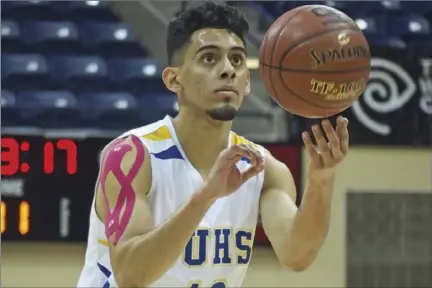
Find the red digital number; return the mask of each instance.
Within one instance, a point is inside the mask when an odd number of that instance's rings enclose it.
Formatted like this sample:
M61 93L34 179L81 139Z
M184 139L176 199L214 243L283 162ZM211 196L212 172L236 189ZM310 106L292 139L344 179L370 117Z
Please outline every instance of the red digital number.
M15 175L19 170L19 157L20 151L18 142L12 138L1 138L1 162L2 160L1 169L1 176L8 176Z
M49 174L53 173L54 169L55 161L55 150L60 150L65 151L66 157L66 169L68 174L72 175L77 172L77 147L76 143L72 140L68 139L60 139L55 144L52 142L46 142L44 146L43 157L44 155L44 161L43 166L45 174Z

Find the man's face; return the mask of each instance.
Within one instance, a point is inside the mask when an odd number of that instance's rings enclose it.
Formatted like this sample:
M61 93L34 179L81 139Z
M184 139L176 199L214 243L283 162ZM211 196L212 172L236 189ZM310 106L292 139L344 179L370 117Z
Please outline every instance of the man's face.
M191 42L185 49L183 59L183 65L179 68L172 69L171 77L175 74L175 84L168 88L176 93L179 97L179 102L180 106L186 106L203 111L213 119L223 121L232 121L243 100L244 96L250 92L250 75L246 65L246 57L244 45L240 38L233 33L223 29L216 29L210 28L196 31L191 37ZM165 79L165 83L170 82Z

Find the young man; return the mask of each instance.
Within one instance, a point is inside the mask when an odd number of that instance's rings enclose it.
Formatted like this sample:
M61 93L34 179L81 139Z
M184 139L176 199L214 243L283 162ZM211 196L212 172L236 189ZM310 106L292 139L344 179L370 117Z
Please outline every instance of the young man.
M163 79L168 89L177 94L180 110L176 119L167 117L157 122L128 132L112 142L104 150L90 221L90 226L86 262L79 281L78 287L210 287L217 288L241 286L251 257L253 238L259 212L266 232L282 266L298 271L304 270L312 263L324 241L329 225L331 200L336 165L341 162L348 150L347 120L339 117L335 131L328 121L311 128L318 145L313 145L308 132L302 134L310 159L301 212L294 204L296 192L293 178L286 166L271 156L269 152L231 131L232 121L244 98L250 91L250 78L246 63L244 36L248 29L248 24L235 8L207 3L199 7L186 11L170 22L167 46L170 66L163 71ZM328 136L329 144L325 139L323 132Z

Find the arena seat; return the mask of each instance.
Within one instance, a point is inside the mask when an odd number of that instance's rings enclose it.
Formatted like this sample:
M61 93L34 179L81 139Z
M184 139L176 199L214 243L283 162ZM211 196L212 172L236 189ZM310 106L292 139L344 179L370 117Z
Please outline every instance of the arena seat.
M178 105L177 96L172 93L155 93L157 94L146 95L142 95L137 97L141 120L147 123L148 122L156 121L162 118L167 115L174 117L178 114Z
M158 59L148 58L113 58L108 61L109 71L111 79L131 91L144 91L148 93L166 92L166 89L161 78L163 67L161 63Z
M69 91L58 90L56 91L35 91L23 92L17 95L17 102L19 109L19 113L25 124L33 126L48 128L56 128L77 127L79 123L79 113L78 115L79 104L77 98Z
M365 35L373 35L380 34L379 26L375 18L371 17L359 17L361 18L356 18L354 19L359 27L360 27Z
M118 117L111 124L105 116L114 111L116 115L124 115L126 121L135 122L137 117L141 120L138 125L157 120L166 114L176 115L177 98L166 89L161 78L163 66L159 60L153 59L135 38L132 29L122 22L110 9L108 1L2 1L2 76L4 110L3 123L18 123L20 113L8 116L7 111L20 110L21 101L10 99L21 98L21 92L62 91L68 90L71 95L79 95L75 111L79 111L82 100L88 105L105 104L98 116L80 123L86 125L101 125L107 129L110 125L129 126ZM355 19L366 35L371 46L387 49L410 47L410 51L422 51L430 55L432 40L430 29L432 17L432 6L429 2L415 1L328 1L257 1L251 4L265 12L267 24L284 12L301 5L314 4L325 4L339 9ZM56 119L50 111L41 108L40 119ZM127 103L127 109L107 109L115 103ZM41 97L37 96L39 106L43 102ZM14 108L8 103L16 103Z
M133 95L125 92L100 92L96 93L84 93L78 96L83 107L82 112L83 125L95 127L118 129L126 129L131 128L135 125L139 125L139 121L137 101Z
M387 35L395 35L404 39L408 43L410 48L414 49L419 52L424 51L429 51L429 56L432 49L432 37L431 28L429 23L427 19L420 15L406 15L389 19L388 25L389 29Z
M331 6L344 12L355 20L363 30L371 45L386 46L390 48L403 48L411 45L414 49L418 49L426 51L432 47L432 35L429 31L432 24L432 6L429 2L421 1L407 1L387 0L385 1L280 1L276 2L272 1L261 1L251 2L251 5L258 6L262 6L262 9L276 17L287 11L302 5L318 4ZM262 24L269 20L261 20ZM262 29L266 29L266 25L262 25Z
M16 103L16 98L14 93L8 90L2 90L1 93L1 103L2 111L3 113L3 108L14 107L15 107Z
M81 36L81 40L84 47L94 52L107 57L116 57L114 56L130 57L145 56L145 51L135 38L132 29L127 24L119 23L86 22L81 24L79 28Z
M387 30L388 35L403 36L412 36L419 35L423 37L426 36L430 37L432 40L432 36L430 33L430 25L428 21L423 16L419 15L404 15L406 16L401 16L388 19L388 32Z
M395 12L400 11L400 1L346 1L346 7L341 9L345 10L349 13L348 15L355 13L369 14L369 15L386 13L390 12L395 11Z
M1 20L1 42L2 40L1 47L3 52L9 53L13 53L22 52L24 49L24 44L22 40L21 31L19 25L15 21L7 20Z
M107 73L108 73L106 63L103 58L96 56L53 56L49 58L49 62L51 69L51 74L54 80L59 84L73 91L83 91L88 90L92 91L110 87L110 82Z
M431 1L401 1L401 10L406 11L404 12L409 11L412 13L417 13L422 15L426 15L432 12L432 6L430 2Z
M103 1L52 1L52 6L54 10L63 15L68 19L80 22L83 21L100 21L119 22L119 20L113 13L110 9L109 5L107 0Z
M46 59L42 55L34 54L3 54L1 58L2 62L1 68L2 86L9 89L26 90L34 88L41 88L46 87L48 82L49 70Z
M69 21L28 21L23 23L22 28L23 38L28 45L31 45L41 53L60 53L73 52L78 50L78 30L75 24Z
M37 19L59 19L59 15L54 12L53 7L49 1L1 1L2 14L2 18L4 17L6 18L11 17L16 20Z
M20 121L20 117L17 113L16 101L16 97L14 93L10 91L6 90L2 90L1 93L1 97L0 101L1 107L1 122L3 126L16 126L22 124L22 121Z

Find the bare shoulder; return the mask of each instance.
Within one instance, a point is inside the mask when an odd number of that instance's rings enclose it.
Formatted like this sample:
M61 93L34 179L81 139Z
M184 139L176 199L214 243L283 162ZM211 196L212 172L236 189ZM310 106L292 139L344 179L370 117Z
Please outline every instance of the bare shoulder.
M274 189L282 190L289 194L292 199L296 200L296 188L294 180L290 170L284 163L278 160L266 149L264 150L265 164L265 175L263 187L263 193L269 190Z
M97 186L96 209L99 218L104 219L106 201L113 206L117 201L120 191L129 188L138 196L146 196L150 189L151 185L151 164L149 152L141 140L136 135L131 135L114 140L105 147L101 154L101 161Z

